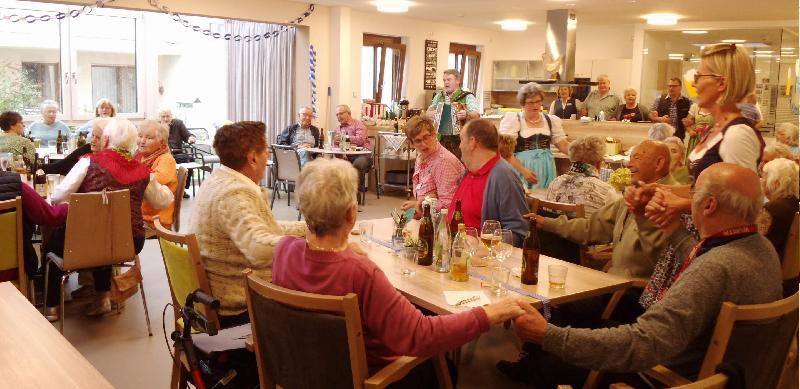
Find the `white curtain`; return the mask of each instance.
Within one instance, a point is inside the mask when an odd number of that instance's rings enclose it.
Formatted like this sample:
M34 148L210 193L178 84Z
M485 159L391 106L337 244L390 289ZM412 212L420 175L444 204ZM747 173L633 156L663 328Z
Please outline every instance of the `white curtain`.
M261 121L266 124L268 144L274 142L276 134L293 122L294 82L294 58L295 30L293 26L273 37L272 33L281 29L280 25L235 21L226 21L225 29L232 37L261 35L261 40L248 42L229 40L228 47L228 118L233 121ZM271 33L269 38L263 39L264 33Z

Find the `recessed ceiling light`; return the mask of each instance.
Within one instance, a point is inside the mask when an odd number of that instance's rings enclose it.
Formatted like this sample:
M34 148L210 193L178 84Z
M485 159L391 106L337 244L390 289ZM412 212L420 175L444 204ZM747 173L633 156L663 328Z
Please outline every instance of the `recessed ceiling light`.
M532 24L531 22L523 20L519 20L507 19L496 23L500 25L502 30L511 31L525 31L528 25Z
M754 50L753 53L758 54L770 54L774 52L771 50Z
M643 17L646 19L648 24L653 25L675 25L680 17L679 15L668 13L656 13L652 14L646 15Z
M721 40L722 43L743 43L747 41L740 39L724 39L726 40Z
M683 30L682 33L687 34L699 35L700 34L706 34L709 32L706 30Z
M410 1L402 0L378 0L373 3L377 8L378 11L384 13L403 13L408 12L409 6L413 5Z
M784 51L793 51L796 49L792 47L783 47L779 50Z

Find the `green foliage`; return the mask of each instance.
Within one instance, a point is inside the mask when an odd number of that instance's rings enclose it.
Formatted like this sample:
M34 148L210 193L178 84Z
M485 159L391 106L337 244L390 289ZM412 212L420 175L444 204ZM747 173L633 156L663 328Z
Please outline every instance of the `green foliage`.
M0 111L15 111L23 113L24 109L37 106L41 97L41 90L38 84L29 78L22 69L6 62L0 62Z

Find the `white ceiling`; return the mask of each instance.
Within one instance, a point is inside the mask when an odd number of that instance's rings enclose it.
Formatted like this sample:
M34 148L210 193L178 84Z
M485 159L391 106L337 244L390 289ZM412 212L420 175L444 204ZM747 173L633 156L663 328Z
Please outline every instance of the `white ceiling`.
M671 12L682 16L681 22L737 21L754 20L798 20L798 0L769 0L765 1L743 0L501 0L497 1L477 0L411 0L413 4L408 13L400 15L414 18L482 28L499 28L494 22L504 19L524 19L544 26L546 16L545 11L552 9L571 8L577 12L579 24L583 23L595 25L599 24L638 23L643 22L642 16L651 13ZM372 0L316 0L315 3L332 6L346 6L360 11L377 12ZM300 0L293 1L308 2Z

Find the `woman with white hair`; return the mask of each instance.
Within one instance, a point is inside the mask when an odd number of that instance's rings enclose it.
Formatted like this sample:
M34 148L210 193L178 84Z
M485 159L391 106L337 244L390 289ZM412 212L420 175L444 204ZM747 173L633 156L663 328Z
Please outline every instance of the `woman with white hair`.
M491 326L516 317L524 313L516 302L510 299L448 315L426 316L407 300L389 281L383 271L356 246L348 243L350 232L355 225L358 213L357 196L357 172L348 162L336 159L317 159L305 165L300 174L297 185L298 205L305 217L309 229L306 237L284 237L275 248L272 281L275 285L304 292L339 296L354 292L358 297L368 364L371 374L401 355L430 356L457 348L488 330ZM425 382L400 382L401 387L430 387L430 381L436 381L432 373Z
M671 125L666 123L657 123L652 125L648 131L648 139L658 141L663 141L667 138L672 136L675 132L675 128Z
M59 103L53 100L45 100L40 104L40 108L42 119L30 125L30 134L35 138L41 139L45 144L49 141L58 139L57 138L59 131L66 137L70 134L69 129L63 122L57 120L59 109Z
M154 175L159 183L167 186L174 195L177 190L178 182L176 168L176 162L168 146L168 128L161 123L151 120L146 120L139 124L137 147L135 160L147 166ZM172 225L175 202L171 202L165 209L157 209L145 199L142 203L142 216L146 225L153 227L153 220L156 216L160 217L160 221L165 228L169 229Z
M787 145L779 142L775 142L764 147L762 154L762 168L763 170L763 165L769 162L778 158L785 158L791 160L795 159L795 156Z
M605 149L605 142L598 136L587 136L573 141L569 146L568 154L572 164L568 172L557 177L548 188L546 200L564 203L577 204L583 204L587 219L598 209L618 199L619 195L613 187L600 179L599 170L604 159Z
M567 154L568 142L565 133L561 125L561 119L553 115L543 114L542 107L545 93L537 83L529 83L522 86L517 95L517 99L523 111L517 113L509 112L501 120L498 131L501 137L500 148L500 153L514 168L517 175L525 188L547 188L556 176L555 162L550 147L551 143L555 144L561 152Z
M691 184L691 179L688 169L685 165L685 157L686 149L682 140L675 136L670 136L662 141L666 144L670 151L670 173L676 182L682 185Z
M785 246L794 217L800 208L800 169L794 161L784 158L778 158L764 164L761 182L763 191L768 201L763 207L758 220L759 230L774 246L779 256L783 261ZM798 279L784 281L784 296L790 295L798 290Z
M133 159L131 152L134 148L137 137L136 127L127 119L113 118L106 124L99 142L99 150L79 160L62 181L55 189L51 199L54 204L67 202L72 193L99 192L97 191L129 189L132 215L131 222L135 252L139 253L143 247L145 238L142 216L142 201L146 200L156 208L164 208L174 200L170 188L158 183L148 167ZM87 309L86 315L97 316L102 315L111 311L110 293L111 267L94 271L94 286L96 293L96 301ZM56 307L59 299L59 284L62 273L57 266L49 266L48 294L45 298L45 316L52 321L58 320L59 314ZM56 229L47 243L46 251L63 255L64 229Z
M637 91L633 88L629 87L624 90L624 102L617 110L616 116L612 119L621 121L634 122L640 122L648 119L649 115L647 108L641 106L637 101Z
M798 126L795 124L786 122L779 125L775 132L775 137L777 142L787 145L795 156L800 155L800 146L798 146L799 137L799 133Z

